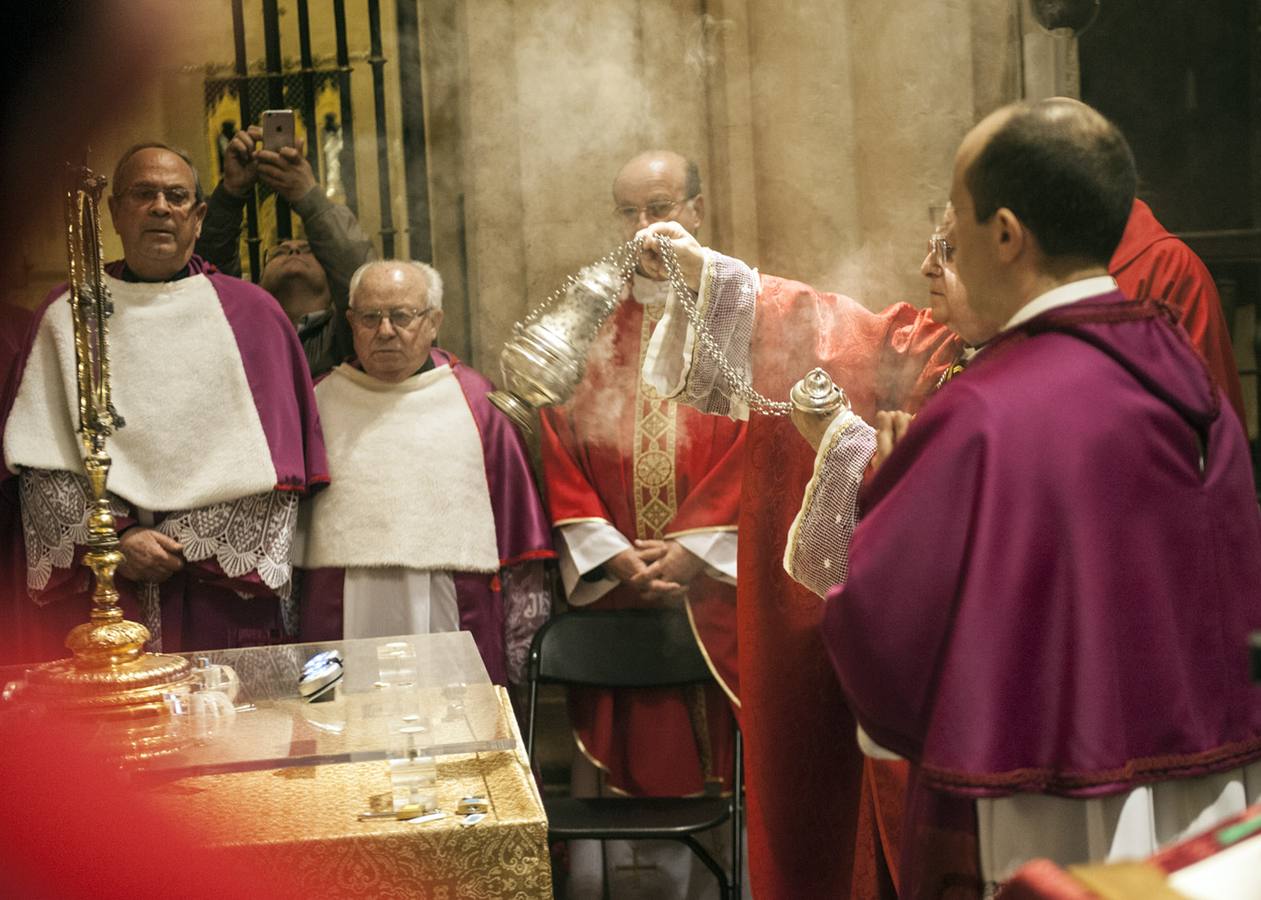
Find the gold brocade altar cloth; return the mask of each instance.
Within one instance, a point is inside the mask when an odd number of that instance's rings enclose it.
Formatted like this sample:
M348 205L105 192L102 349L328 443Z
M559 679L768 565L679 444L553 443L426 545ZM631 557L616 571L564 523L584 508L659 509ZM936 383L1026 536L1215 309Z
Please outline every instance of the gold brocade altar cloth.
M384 819L357 820L358 813L389 803L390 785L386 762L379 761L188 777L164 784L152 791L155 802L196 826L212 850L237 855L249 864L284 872L296 888L312 897L415 898L422 900L502 900L506 898L551 898L552 888L546 817L518 732L517 749L437 758L437 807L448 814L444 819L422 823ZM463 827L455 813L458 802L466 796L482 796L490 802L487 817L474 826ZM502 710L515 733L516 725L506 691L498 689Z

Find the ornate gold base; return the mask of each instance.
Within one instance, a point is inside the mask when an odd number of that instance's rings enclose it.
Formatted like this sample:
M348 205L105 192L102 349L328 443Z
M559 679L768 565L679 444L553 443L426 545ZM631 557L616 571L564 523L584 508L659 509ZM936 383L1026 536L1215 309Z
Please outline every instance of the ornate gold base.
M106 752L124 761L140 761L177 752L194 743L171 714L165 697L170 693L185 694L191 692L193 681L191 662L182 657L163 654L141 654L130 659L101 667L85 665L82 658L68 658L36 666L27 671L28 699L55 714L69 714L99 722Z
M534 430L533 421L534 410L524 401L511 391L501 389L491 392L488 396L489 401L508 416L524 435L532 435Z

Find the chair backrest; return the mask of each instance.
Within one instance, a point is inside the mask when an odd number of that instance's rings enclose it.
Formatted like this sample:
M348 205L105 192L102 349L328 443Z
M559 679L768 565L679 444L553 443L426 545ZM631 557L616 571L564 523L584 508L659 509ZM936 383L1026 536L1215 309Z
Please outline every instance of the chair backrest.
M557 683L605 687L664 687L706 682L712 675L696 642L686 613L681 608L573 611L552 618L535 634L530 655L530 675L537 683Z

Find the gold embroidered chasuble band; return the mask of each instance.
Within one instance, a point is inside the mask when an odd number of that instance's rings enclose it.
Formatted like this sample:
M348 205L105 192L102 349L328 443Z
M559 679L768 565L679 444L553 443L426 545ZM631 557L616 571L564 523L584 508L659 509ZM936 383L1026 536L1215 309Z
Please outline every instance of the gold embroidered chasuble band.
M664 399L641 378L637 378L633 472L634 477L636 537L642 539L660 539L678 511L675 477L675 457L677 434L677 412L674 402ZM641 327L639 365L641 371L653 330L665 310L662 304L644 304Z
M641 539L661 539L668 525L678 513L676 482L677 405L664 398L640 376L636 381L636 407L633 472L634 476L636 536ZM720 789L721 781L715 777L712 749L709 737L704 686L692 685L684 689L690 721L708 791L716 784ZM637 371L641 372L653 332L665 311L665 304L643 304ZM704 646L696 634L699 646Z

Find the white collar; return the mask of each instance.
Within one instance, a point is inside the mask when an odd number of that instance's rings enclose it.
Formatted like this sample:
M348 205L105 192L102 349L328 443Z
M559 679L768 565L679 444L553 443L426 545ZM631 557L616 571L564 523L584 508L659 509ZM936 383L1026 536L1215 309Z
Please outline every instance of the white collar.
M403 394L425 389L452 372L448 365L436 365L428 370L411 375L399 382L387 382L370 375L364 371L344 362L336 367L331 372L345 377L360 388L377 393L386 394Z
M1096 276L1063 284L1032 299L1018 310L1000 330L1005 332L1054 308L1066 305L1094 296L1116 291L1118 288L1116 280L1110 276Z

